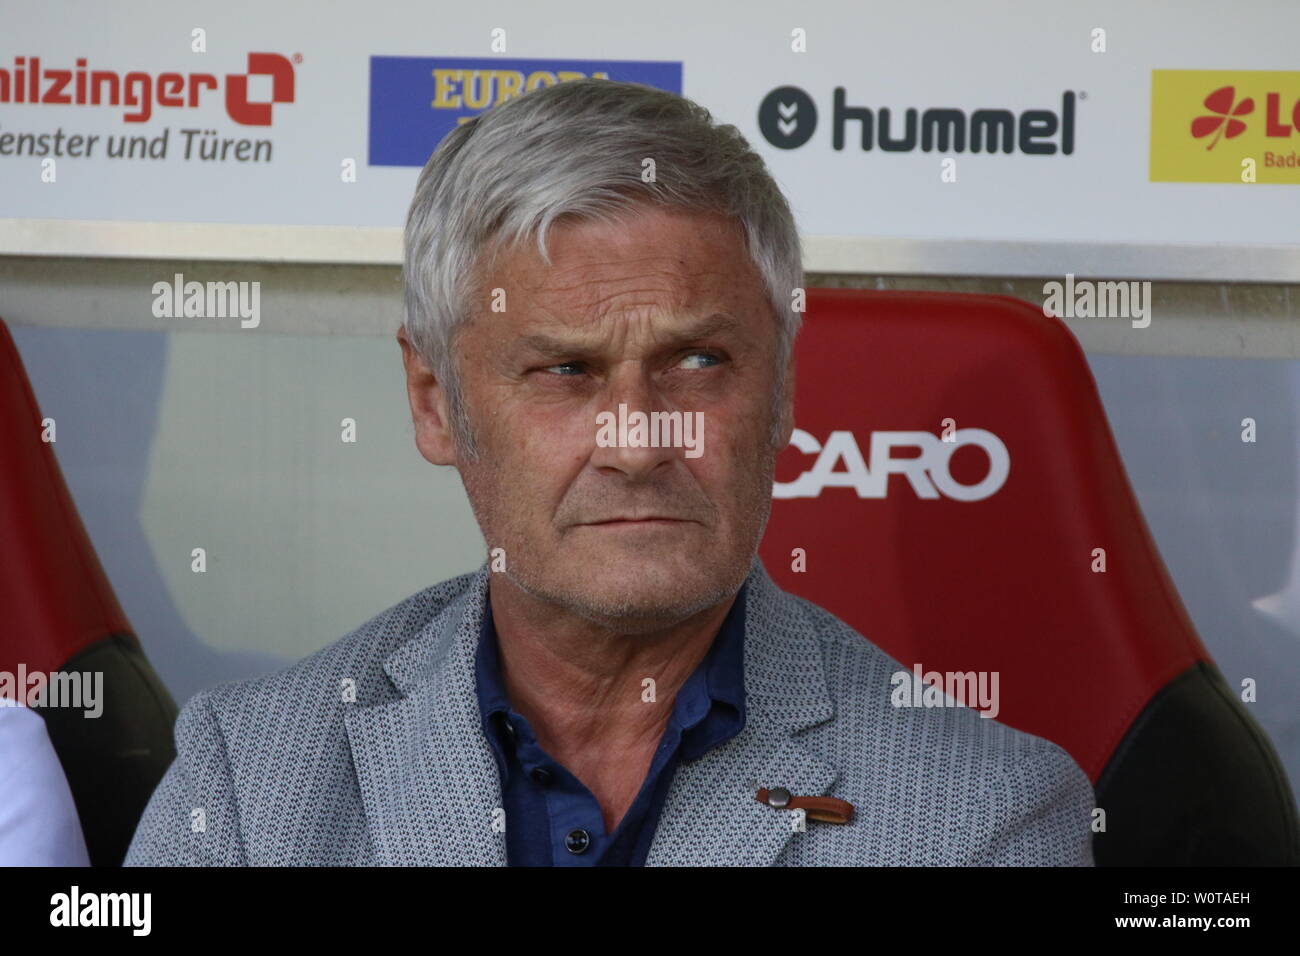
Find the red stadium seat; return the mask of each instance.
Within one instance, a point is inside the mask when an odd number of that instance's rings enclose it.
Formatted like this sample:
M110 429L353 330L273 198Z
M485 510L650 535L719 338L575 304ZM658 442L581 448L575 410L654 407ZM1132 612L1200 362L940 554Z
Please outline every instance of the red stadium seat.
M70 496L51 445L41 439L42 416L9 330L0 319L0 530L0 672L102 674L102 715L91 718L78 708L39 708L73 793L92 865L120 865L150 795L174 756L172 729L178 709L149 664L116 599Z
M1018 299L984 295L813 289L797 347L796 440L778 457L777 498L760 553L778 584L821 605L877 644L909 670L999 673L999 721L1062 745L1094 782L1107 828L1093 838L1098 865L1284 864L1300 862L1300 826L1285 774L1265 734L1221 676L1179 599L1134 498L1083 353L1065 324ZM799 548L807 568L795 570Z

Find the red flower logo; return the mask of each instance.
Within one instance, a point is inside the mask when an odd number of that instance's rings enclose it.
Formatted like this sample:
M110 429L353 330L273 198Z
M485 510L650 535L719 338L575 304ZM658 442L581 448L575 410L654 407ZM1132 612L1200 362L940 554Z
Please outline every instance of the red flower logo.
M1202 138L1213 133L1218 133L1207 147L1207 151L1214 147L1225 130L1228 138L1238 136L1246 130L1246 122L1233 118L1254 112L1253 98L1247 97L1234 106L1235 90L1234 86L1226 86L1211 93L1204 99L1204 106L1215 115L1197 117L1192 121L1191 130L1193 137Z

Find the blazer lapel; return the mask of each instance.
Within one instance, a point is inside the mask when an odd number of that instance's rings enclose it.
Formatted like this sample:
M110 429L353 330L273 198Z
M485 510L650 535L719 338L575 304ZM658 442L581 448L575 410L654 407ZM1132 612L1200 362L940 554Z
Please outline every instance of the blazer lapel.
M497 763L482 731L474 679L474 655L486 602L489 571L483 565L460 596L385 661L384 669L401 695L396 700L351 710L344 716L377 865L506 865L506 835L493 827L494 811L502 804ZM795 814L757 802L758 787L784 787L799 796L826 794L838 776L835 768L805 749L793 735L834 716L817 639L790 597L779 590L755 557L747 591L744 660L747 726L735 738L677 769L645 865L773 865L794 833Z
M494 811L502 805L498 767L482 730L474 680L474 656L486 600L488 572L485 564L474 576L469 587L417 635L384 661L384 669L402 696L392 701L348 711L345 720L377 865L506 865L505 833L494 827Z
M696 760L679 766L646 861L646 866L721 865L771 866L795 833L796 814L757 802L756 791L761 787L784 787L799 796L826 795L838 775L835 768L803 747L792 735L833 717L834 708L826 686L821 651L811 627L800 616L792 598L779 590L755 557L747 592L744 663L746 698L746 726L739 735ZM807 821L805 827L830 825Z

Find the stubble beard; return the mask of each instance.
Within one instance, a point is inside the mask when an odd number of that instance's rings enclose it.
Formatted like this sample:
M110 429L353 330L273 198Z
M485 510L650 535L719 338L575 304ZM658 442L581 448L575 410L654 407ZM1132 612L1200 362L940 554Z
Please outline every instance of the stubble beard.
M523 592L541 602L562 608L581 618L618 633L647 633L673 626L734 596L748 576L771 511L771 492L775 455L770 451L758 462L761 474L754 477L754 485L741 493L749 500L738 514L744 540L710 564L711 574L688 568L684 576L690 585L706 577L709 585L692 593L667 585L648 592L634 583L634 576L612 589L615 593L594 594L582 585L581 570L556 571L564 560L562 543L558 551L535 560L526 545L524 527L508 518L499 524L496 518L504 513L498 503L512 496L510 490L497 485L491 478L485 482L476 468L460 470L480 528L487 532L496 527L501 536L488 542L489 549L505 548L505 577Z

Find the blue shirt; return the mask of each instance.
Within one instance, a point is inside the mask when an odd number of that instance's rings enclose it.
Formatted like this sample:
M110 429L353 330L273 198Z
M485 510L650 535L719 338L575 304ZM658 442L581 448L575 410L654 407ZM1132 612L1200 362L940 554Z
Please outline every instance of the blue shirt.
M485 733L499 764L509 866L643 866L671 783L679 763L692 761L739 733L746 723L743 667L745 586L741 588L705 658L678 691L669 720L639 793L612 835L606 833L600 804L586 786L541 748L527 720L512 709L501 680L499 649L489 601L485 609L476 656L476 689Z

